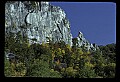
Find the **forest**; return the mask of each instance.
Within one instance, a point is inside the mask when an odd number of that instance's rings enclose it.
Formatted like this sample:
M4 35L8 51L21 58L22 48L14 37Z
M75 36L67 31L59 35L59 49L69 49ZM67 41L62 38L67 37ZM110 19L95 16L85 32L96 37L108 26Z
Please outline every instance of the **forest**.
M50 43L43 43L41 44L35 43L36 39L33 39L33 44L31 45L29 44L27 36L22 37L21 33L18 32L17 36L15 36L15 34L11 32L11 33L5 35L5 39L4 64L4 73L5 77L34 77L53 78L115 78L116 60L116 44L114 44L114 43L103 46L99 46L100 49L99 49L95 51L88 51L83 48L85 47L77 47L77 46L73 44L73 46L71 47L63 41L56 42L54 43L51 41L48 42ZM8 58L5 56L9 53L15 54L13 58Z

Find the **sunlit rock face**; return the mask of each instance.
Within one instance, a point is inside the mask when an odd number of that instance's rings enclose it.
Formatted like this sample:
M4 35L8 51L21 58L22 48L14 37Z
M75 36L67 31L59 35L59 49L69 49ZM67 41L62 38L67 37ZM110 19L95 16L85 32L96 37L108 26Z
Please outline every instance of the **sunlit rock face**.
M85 47L86 50L90 50L95 51L98 49L99 49L97 45L95 44L91 44L88 40L87 41L83 35L83 33L79 31L79 33L77 37L78 43L75 44L79 47Z
M49 2L35 2L33 3L29 1L15 1L10 2L7 2L5 5L5 27L16 27L14 28L8 28L7 30L17 33L19 31L21 31L21 33L27 34L29 39L30 44L31 43L31 39L35 38L37 39L37 43L42 43L42 42L46 43L50 41L50 40L54 42L62 40L63 41L67 44L71 45L72 47L72 34L70 32L70 24L68 20L64 11L59 7L52 6ZM27 28L23 29L20 27L23 26Z
M48 3L50 2L41 2L23 1L7 1L5 5L5 28L6 34L9 34L9 32L16 34L19 32L20 32L22 36L27 36L29 39L29 43L33 43L32 39L36 38L36 43L40 43L41 44L42 42L47 43L51 41L54 42L61 41L61 40L65 42L65 43L70 45L71 47L72 45L72 35L70 31L70 24L68 20L64 11L59 7L54 6L50 4ZM77 42L78 47L82 47L83 46L88 50L96 50L98 48L97 45L94 45L90 43L86 40L81 32L80 31L77 37L78 43Z

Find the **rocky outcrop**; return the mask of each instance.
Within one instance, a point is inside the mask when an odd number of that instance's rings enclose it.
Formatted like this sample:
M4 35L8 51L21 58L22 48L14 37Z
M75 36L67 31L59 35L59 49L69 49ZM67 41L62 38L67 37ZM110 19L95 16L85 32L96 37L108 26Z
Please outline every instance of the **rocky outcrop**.
M11 32L15 34L19 32L24 36L27 36L29 40L29 43L32 43L32 41L35 37L36 39L36 43L42 43L42 42L46 43L50 41L55 42L62 40L63 41L71 46L72 46L72 35L70 31L70 24L68 20L64 11L59 7L53 6L47 2L41 2L23 1L7 1L5 5L5 29L6 33L7 33ZM94 48L92 49L97 49L84 38L82 33L80 31L79 34L77 38L78 42L77 45L80 47L84 45L87 49L88 50Z
M87 50L97 51L96 50L100 48L95 44L91 44L88 40L87 41L83 35L83 33L79 31L79 33L77 37L77 41L76 45L79 47L83 47Z
M24 1L22 2L20 1L15 1L17 2L6 3L5 6L5 22L6 22L5 26L8 27L12 27L14 26L16 28L12 28L8 30L14 32L23 31L21 30L25 31L23 33L28 35L29 40L30 44L32 40L30 39L36 38L38 43L47 42L50 40L54 42L62 40L63 41L67 44L73 45L72 44L72 35L70 31L70 25L65 13L60 7L56 7L51 5L47 2L34 2L34 3L27 1L28 2ZM21 25L24 28L23 30L21 27Z

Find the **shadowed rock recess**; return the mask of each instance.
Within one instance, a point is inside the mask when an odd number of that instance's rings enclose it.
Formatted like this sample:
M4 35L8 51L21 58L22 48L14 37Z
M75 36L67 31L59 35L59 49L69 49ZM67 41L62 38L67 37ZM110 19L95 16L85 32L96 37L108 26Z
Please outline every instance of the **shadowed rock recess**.
M5 30L8 35L11 32L15 34L17 34L19 32L23 35L28 37L30 45L32 43L32 39L35 38L36 38L36 43L40 43L41 44L42 42L47 43L50 41L55 42L59 41L63 41L71 46L73 45L73 43L72 39L73 39L72 35L70 31L70 24L68 20L64 11L59 7L54 6L52 5L48 2L42 2L24 1L7 1L5 5ZM97 45L94 45L90 43L86 40L81 32L79 32L77 39L78 40L76 44L78 47L85 46L87 50L94 50L99 49Z

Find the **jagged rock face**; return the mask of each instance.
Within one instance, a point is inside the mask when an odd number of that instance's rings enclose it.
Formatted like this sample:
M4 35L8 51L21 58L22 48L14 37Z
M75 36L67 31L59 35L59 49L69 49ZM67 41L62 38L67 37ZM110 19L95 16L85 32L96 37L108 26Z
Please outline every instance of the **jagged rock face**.
M88 42L83 35L82 31L81 33L80 31L77 38L78 42L78 43L75 44L79 47L84 46L86 50L90 50L95 51L98 49L99 49L97 45L95 43L94 45Z
M27 36L28 36L30 44L31 42L32 44L32 39L35 38L37 39L36 43L42 43L42 42L46 43L50 41L55 42L62 40L63 41L71 46L72 46L72 34L70 32L70 24L67 18L65 13L60 7L56 7L49 4L49 2L40 2L22 1L10 1L5 4L5 29L6 33L7 33L11 32L15 34L19 32L21 32L22 35ZM81 32L80 31L77 38L78 42L78 44L77 42L78 47L84 46L87 50L94 50L98 49L98 46L96 45L91 44L86 40Z
M22 1L24 2L19 1L15 1L10 3L9 2L5 4L5 27L16 27L14 28L8 28L7 31L15 32L17 33L18 31L24 31L23 33L27 34L30 42L31 44L31 39L34 38L36 38L38 43L45 42L45 43L49 41L50 40L54 42L62 40L65 41L66 44L70 44L72 47L72 34L70 32L70 26L69 22L66 17L66 15L63 10L59 7L56 7L51 5L47 2L35 2L34 4L29 1ZM27 27L23 30L22 30L21 26Z

